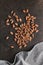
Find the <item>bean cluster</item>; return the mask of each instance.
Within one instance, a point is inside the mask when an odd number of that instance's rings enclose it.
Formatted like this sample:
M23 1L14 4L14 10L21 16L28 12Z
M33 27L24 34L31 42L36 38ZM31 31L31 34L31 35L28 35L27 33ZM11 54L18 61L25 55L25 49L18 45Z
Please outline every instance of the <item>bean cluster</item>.
M30 41L31 42L35 35L35 31L36 33L40 30L37 29L39 25L35 23L35 19L37 18L31 15L30 14L28 9L23 9L22 11L24 15L25 13L25 21L21 20L23 19L21 18L13 11L11 11L11 15L8 15L8 17L6 21L6 26L8 26L12 25L12 27L15 31L15 33L11 31L10 31L9 35L10 34L14 36L13 40L14 40L15 43L16 41L16 45L17 44L19 48L25 47L29 44L26 44ZM7 36L6 39L7 41L9 38L9 36ZM14 48L12 45L11 48ZM14 19L13 20L13 18L14 18ZM20 24L19 25L19 23L20 23Z

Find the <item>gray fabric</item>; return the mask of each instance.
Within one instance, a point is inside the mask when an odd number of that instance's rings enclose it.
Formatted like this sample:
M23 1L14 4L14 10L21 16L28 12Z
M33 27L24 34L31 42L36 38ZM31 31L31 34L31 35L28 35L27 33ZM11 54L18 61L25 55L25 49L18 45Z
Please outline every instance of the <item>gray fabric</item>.
M7 61L0 60L0 65L43 65L43 42L41 42L36 45L34 47L31 51L27 52L22 51L22 52L19 53L15 56L14 63L12 63L12 64Z

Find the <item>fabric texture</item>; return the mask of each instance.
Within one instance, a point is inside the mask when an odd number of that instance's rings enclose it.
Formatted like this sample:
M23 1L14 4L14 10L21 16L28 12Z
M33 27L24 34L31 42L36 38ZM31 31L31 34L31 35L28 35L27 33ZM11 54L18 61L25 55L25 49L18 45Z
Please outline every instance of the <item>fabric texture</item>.
M20 52L17 54L16 55L13 63L12 64L9 62L4 60L0 60L0 65L43 65L43 42L39 42L41 43L36 44L31 51L25 52L24 51Z

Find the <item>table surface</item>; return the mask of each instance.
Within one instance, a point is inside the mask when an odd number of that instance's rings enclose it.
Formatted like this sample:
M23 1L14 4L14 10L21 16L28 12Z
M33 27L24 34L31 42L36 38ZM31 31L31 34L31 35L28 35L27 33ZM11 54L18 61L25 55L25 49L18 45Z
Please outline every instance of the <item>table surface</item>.
M8 60L9 62L13 62L16 52L17 53L21 51L28 51L32 49L34 45L38 43L43 41L43 0L0 0L0 60ZM14 44L14 40L13 42L11 38L8 42L7 42L4 37L5 37L6 33L7 35L8 30L10 30L10 28L8 29L6 28L5 23L5 19L6 19L8 14L9 14L11 10L17 10L19 13L20 9L25 9L23 8L27 8L31 11L30 12L32 15L37 17L36 22L39 26L38 30L39 28L39 31L36 35L35 33L35 38L30 42L29 42L27 47L25 48L19 49L16 44L15 42ZM13 49L9 48L10 44L12 44L16 47ZM20 13L19 14L20 16Z

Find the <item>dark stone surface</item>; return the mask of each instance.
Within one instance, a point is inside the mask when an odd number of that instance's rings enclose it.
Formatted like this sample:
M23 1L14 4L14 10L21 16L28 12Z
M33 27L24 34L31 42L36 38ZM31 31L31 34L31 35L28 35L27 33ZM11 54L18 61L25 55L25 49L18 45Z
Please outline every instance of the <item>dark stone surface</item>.
M15 56L15 54L23 50L24 51L32 50L31 49L32 47L39 42L43 41L43 0L0 0L0 59L9 60L7 61L13 62L13 60ZM37 18L35 22L39 25L39 33L35 34L35 38L30 42L29 42L27 47L20 50L20 48L19 50L17 46L15 42L14 44L14 40L13 42L12 38L8 41L5 40L5 37L8 31L12 29L10 28L8 29L5 25L5 19L6 19L8 14L9 14L11 10L15 10L18 11L20 16L21 11L20 13L19 11L22 9L24 8L28 8L29 9L31 14L37 17ZM12 44L16 47L13 49L12 49L9 47L11 43Z

